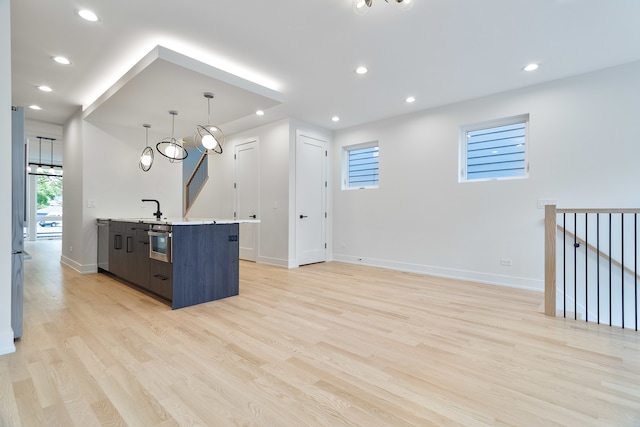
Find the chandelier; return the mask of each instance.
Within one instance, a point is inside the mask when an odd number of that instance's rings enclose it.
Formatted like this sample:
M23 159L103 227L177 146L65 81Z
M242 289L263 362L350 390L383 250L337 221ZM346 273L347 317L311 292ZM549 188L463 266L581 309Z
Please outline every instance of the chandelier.
M359 15L363 15L368 12L369 9L372 5L372 0L353 0L353 9L355 13ZM412 8L415 0L392 0L392 2L396 2L398 10L404 11ZM389 0L384 0L388 3L389 3Z

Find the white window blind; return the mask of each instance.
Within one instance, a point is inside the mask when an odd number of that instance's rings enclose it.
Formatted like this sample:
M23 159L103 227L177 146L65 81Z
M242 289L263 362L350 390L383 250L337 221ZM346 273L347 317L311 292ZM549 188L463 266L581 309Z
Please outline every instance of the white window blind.
M358 188L374 188L378 187L379 181L379 152L377 142L371 143L361 144L344 148L343 173L343 189Z
M489 179L523 177L527 176L527 127L528 117L523 116L512 119L504 119L509 123L489 126L485 124L471 127L463 127L464 131L461 136L464 140L461 145L464 145L464 165L461 172L462 180L467 181Z

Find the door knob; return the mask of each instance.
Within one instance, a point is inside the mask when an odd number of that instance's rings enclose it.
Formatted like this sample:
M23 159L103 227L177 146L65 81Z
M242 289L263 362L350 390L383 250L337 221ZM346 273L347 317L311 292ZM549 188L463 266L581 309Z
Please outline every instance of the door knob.
M301 213L300 218L301 219L303 219L308 217L309 216L303 215Z
M251 215L248 217L255 219L258 217L254 214L255 215Z

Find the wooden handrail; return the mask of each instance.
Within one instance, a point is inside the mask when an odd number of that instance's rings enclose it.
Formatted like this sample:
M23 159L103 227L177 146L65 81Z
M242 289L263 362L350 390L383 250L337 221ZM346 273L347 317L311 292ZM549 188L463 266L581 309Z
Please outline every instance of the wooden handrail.
M640 209L634 208L587 208L583 209L569 208L557 208L556 211L558 213L587 213L595 214L599 213L608 214L618 213L625 214L640 214Z

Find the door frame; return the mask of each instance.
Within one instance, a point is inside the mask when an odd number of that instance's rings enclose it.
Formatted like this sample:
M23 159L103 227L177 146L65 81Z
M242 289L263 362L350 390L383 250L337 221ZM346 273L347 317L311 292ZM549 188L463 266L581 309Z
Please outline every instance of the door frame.
M292 218L294 234L293 238L295 263L292 267L299 267L300 263L298 237L299 235L298 206L298 197L297 193L298 189L297 175L298 157L298 143L301 136L315 140L321 143L325 151L325 157L323 163L323 180L325 184L322 188L322 210L326 215L322 215L321 219L323 222L323 239L325 243L324 254L324 260L320 262L326 262L330 260L329 254L330 252L329 237L329 207L328 203L329 181L329 158L328 154L330 143L329 137L315 132L296 129L295 135L294 148L295 157L294 180L295 184L294 189L294 200L292 214Z
M259 137L252 137L250 138L246 138L234 144L234 178L233 201L234 219L239 219L239 203L236 185L238 178L238 161L236 157L239 148L244 145L254 143L257 157L256 186L256 198L255 202L257 219L260 219L260 150ZM255 258L254 262L257 262L259 258L260 232L260 223L254 224L244 224L254 227L254 248ZM240 228L244 228L242 224L239 224ZM239 233L243 233L241 229Z

